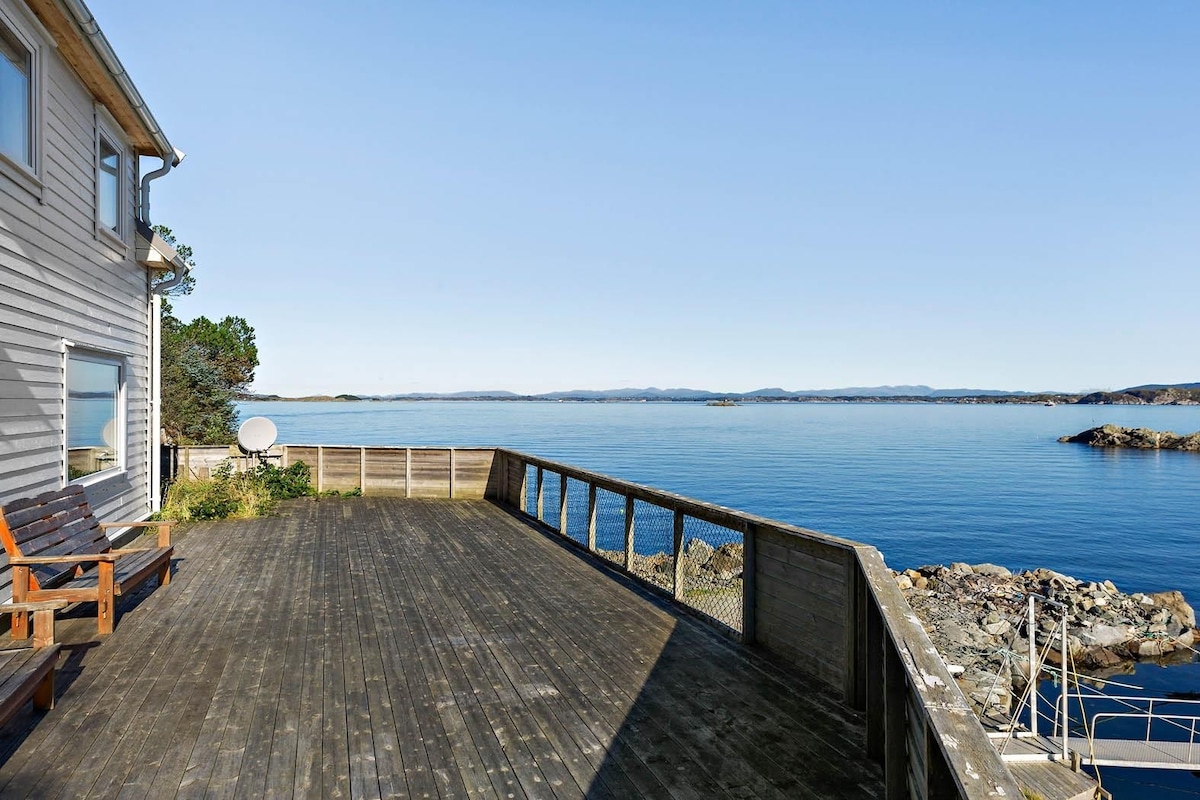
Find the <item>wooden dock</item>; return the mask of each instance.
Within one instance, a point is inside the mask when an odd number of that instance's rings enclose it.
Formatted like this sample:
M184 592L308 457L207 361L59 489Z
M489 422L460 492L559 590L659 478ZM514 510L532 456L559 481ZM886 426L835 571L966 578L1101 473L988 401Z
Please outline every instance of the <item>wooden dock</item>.
M57 707L43 716L26 710L0 731L0 795L7 797L168 797L871 798L884 795L882 770L866 758L863 722L824 684L744 648L593 559L490 502L368 498L291 502L277 518L196 525L178 539L176 575L170 587L148 589L123 601L115 633L99 641L85 614L60 626L65 646Z

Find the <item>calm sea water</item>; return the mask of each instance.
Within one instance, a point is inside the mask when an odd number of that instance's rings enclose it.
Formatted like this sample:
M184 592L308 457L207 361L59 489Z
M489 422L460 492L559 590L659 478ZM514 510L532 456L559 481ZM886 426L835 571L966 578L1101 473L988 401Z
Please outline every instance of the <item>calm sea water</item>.
M504 446L877 546L894 569L955 561L998 563L1013 569L1047 567L1084 579L1113 581L1124 591L1179 589L1200 606L1200 454L1101 449L1057 443L1057 437L1108 422L1185 433L1200 430L1200 407L990 406L907 404L766 404L724 408L690 404L642 403L609 404L497 402L273 403L241 403L240 416L268 416L278 425L280 442L300 444ZM1105 786L1124 798L1200 796L1200 780L1188 773L1104 770ZM1200 664L1166 669L1143 665L1131 679L1156 695L1169 691L1200 691Z

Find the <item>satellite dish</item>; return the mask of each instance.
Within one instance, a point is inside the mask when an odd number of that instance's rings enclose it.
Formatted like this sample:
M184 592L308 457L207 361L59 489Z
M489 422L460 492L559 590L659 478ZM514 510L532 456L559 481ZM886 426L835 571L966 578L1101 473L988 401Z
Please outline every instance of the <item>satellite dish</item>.
M117 442L117 422L115 418L110 418L103 426L101 434L101 438L105 446L111 450L115 450Z
M247 419L240 425L238 433L238 443L243 450L249 453L265 452L275 443L277 435L277 429L275 425L269 418L259 416Z

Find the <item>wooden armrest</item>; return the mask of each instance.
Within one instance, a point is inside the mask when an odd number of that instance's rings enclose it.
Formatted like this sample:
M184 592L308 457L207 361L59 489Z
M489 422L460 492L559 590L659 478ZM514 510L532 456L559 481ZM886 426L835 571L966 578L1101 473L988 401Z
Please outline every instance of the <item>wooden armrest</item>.
M33 648L40 648L55 644L55 611L66 607L69 603L65 600L51 600L49 601L23 602L18 603L14 602L0 604L0 613L33 613ZM28 634L28 627L24 627L24 633L18 638L26 638ZM18 632L14 623L14 634Z
M115 527L148 528L154 527L158 528L158 542L160 547L170 546L170 531L172 527L180 524L174 520L162 520L160 521L120 522L100 522L98 527L102 530Z
M105 553L91 554L73 554L57 556L9 556L10 565L19 566L62 563L74 563L86 561L103 562L115 562L123 555L128 554L117 551Z
M27 612L33 612L47 610L59 610L67 607L70 603L66 600L50 600L46 601L24 602L7 602L0 605L0 613Z

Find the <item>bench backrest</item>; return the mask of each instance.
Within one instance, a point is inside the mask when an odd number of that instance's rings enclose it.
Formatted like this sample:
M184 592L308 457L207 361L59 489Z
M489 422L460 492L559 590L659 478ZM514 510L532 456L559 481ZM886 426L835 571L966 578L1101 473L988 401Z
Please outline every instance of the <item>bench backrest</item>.
M71 485L64 488L29 498L14 500L4 506L0 515L0 533L7 555L46 556L108 552L112 545L93 514L82 487ZM54 587L75 573L76 564L35 565L32 569L31 589Z

